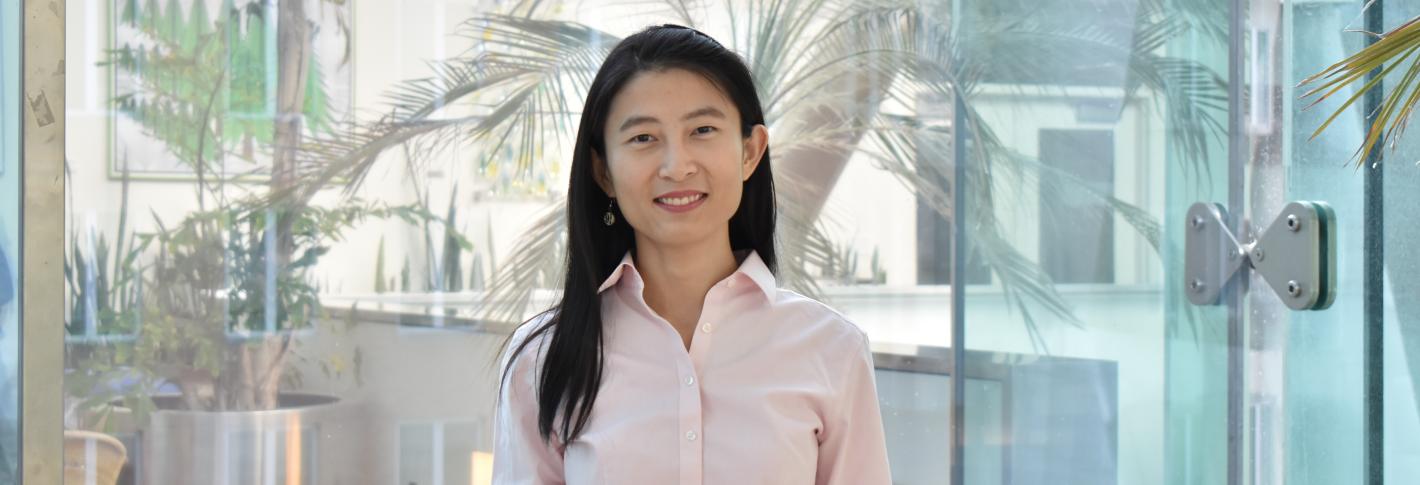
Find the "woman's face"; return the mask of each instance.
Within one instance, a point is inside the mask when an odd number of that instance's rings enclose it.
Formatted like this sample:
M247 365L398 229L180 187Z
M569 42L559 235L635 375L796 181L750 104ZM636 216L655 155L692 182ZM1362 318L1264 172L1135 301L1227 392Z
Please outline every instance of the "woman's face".
M728 222L740 205L744 181L752 175L767 146L767 129L757 124L748 138L740 135L740 114L728 96L703 76L680 68L661 71L645 71L634 76L613 99L604 134L606 150L605 159L593 153L597 182L609 196L615 198L621 213L640 238L659 245L685 245L722 238L728 242Z

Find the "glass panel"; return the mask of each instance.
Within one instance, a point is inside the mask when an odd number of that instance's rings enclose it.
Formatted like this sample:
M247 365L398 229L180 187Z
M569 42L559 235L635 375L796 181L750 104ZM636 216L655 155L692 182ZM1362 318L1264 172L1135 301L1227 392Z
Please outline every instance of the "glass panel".
M1365 258L1376 257L1364 243L1366 176L1370 168L1359 171L1352 156L1360 145L1365 128L1363 104L1357 103L1314 140L1312 134L1354 90L1354 86L1308 109L1314 98L1301 97L1313 86L1296 87L1303 80L1364 47L1364 1L1316 1L1293 2L1253 1L1250 18L1252 106L1250 130L1252 148L1247 215L1259 231L1271 224L1284 204L1297 200L1324 200L1336 213L1336 301L1325 311L1289 311L1260 275L1253 273L1249 300L1246 404L1249 475L1256 484L1295 484L1361 482L1367 471L1366 455L1364 308ZM1415 169L1402 162L1388 166L1398 172ZM1402 251L1384 255L1406 259ZM1394 387L1387 382L1387 397ZM1394 463L1403 468L1405 459Z
M110 434L126 445L120 483L197 483L219 476L231 483L488 483L497 355L512 325L553 303L563 271L561 222L574 130L588 80L614 38L679 17L673 1L653 6L623 1L494 3L470 0L387 2L208 0L90 0L67 4L67 255L66 427ZM825 300L867 331L882 359L934 355L947 345L950 220L943 211L942 146L894 138L914 126L943 129L942 79L918 79L916 67L949 65L951 53L909 36L950 34L949 3L904 4L922 29L880 28L884 13L847 2L802 2L777 10L740 2L705 4L688 12L698 27L744 55L756 71L770 129L780 202L780 285ZM946 421L945 370L898 359L880 372L910 375L916 379L884 378L884 416L894 468L911 483L940 483L942 459L928 460L915 440ZM1017 406L1007 376L1038 390L1044 383L984 365L967 369L973 401L989 412L968 433L993 446L969 452L991 466L971 476L998 482L1010 471L1007 403ZM887 46L929 56L914 63L864 46ZM987 281L991 266L973 259L971 281ZM480 76L515 68L519 74L485 86ZM381 149L369 157L347 156L366 142ZM533 23L505 16L532 5ZM537 97L513 96L525 86L540 86Z
M1127 0L965 1L961 10L963 69L975 73L964 103L973 121L967 128L967 205L969 253L991 269L990 277L965 287L968 367L993 365L1010 377L1010 397L997 405L979 404L967 387L968 420L982 419L993 409L1008 413L1009 434L992 441L967 435L965 472L996 465L973 455L972 450L1005 447L1007 479L968 483L1128 484L1133 483L1214 484L1226 482L1226 322L1222 307L1193 307L1182 296L1183 215L1194 201L1227 201L1227 1L1145 2Z
M20 217L22 180L20 176L21 151L20 138L21 111L20 70L20 2L4 2L0 7L0 195L0 243L0 483L14 483L18 481L19 435L19 342L20 266L19 246L21 238Z
M884 427L890 443L893 484L940 484L949 472L950 462L943 458L949 456L950 422L942 418L949 413L951 389L948 375L879 369L876 374L881 410L885 418ZM976 447L968 451L968 462L975 465L966 470L968 483L1000 483L1008 470L1008 448L1001 440L1010 432L1009 412L1003 411L1003 401L1009 397L1010 381L968 378L966 385L969 391L968 414L974 417L969 421L966 433L970 441L996 445ZM976 412L986 413L977 417Z
M1248 216L1259 231L1270 224L1283 205L1293 200L1323 200L1335 210L1337 223L1337 297L1330 309L1318 312L1294 312L1286 308L1260 275L1253 273L1249 298L1249 381L1245 407L1250 419L1248 438L1254 442L1253 473L1263 483L1323 483L1356 482L1364 475L1363 392L1362 258L1363 174L1346 165L1363 131L1360 105L1339 119L1327 135L1308 141L1311 132L1340 105L1340 97L1304 110L1310 99L1298 99L1303 92L1295 84L1362 47L1363 37L1342 30L1361 21L1359 2L1295 2L1274 6L1275 2L1254 2L1254 30L1253 72L1270 77L1260 79L1254 74L1254 93L1278 89L1279 101L1264 95L1263 114L1254 117L1253 158L1250 168ZM1280 54L1264 47L1273 39L1282 38Z
M1384 400L1383 407L1385 484L1404 485L1420 475L1420 303L1414 296L1420 293L1420 250L1416 250L1416 241L1420 241L1420 216L1415 209L1420 205L1420 134L1412 129L1397 140L1395 152L1387 152L1383 164L1384 259L1386 283L1383 332L1384 370ZM1392 1L1383 3L1385 29L1391 29L1420 16L1420 3ZM1395 81L1387 77L1388 85Z
M744 54L756 69L772 132L783 212L781 285L825 300L867 331L879 360L878 385L894 474L900 483L939 483L946 472L950 331L954 163L964 163L967 319L967 482L1223 484L1227 461L1227 331L1224 307L1193 307L1182 298L1182 216L1194 201L1226 202L1230 181L1247 187L1242 216L1264 225L1291 199L1325 200L1338 217L1339 297L1325 312L1287 312L1256 274L1247 301L1246 463L1252 483L1350 483L1363 469L1360 302L1362 178L1344 162L1360 138L1359 107L1314 141L1306 139L1336 101L1305 110L1295 83L1360 47L1360 1L1250 1L1247 66L1249 159L1245 180L1227 180L1227 0L1146 3L1137 0L925 1L908 4L914 29L873 28L874 12L824 3L777 11L718 3L687 12L703 29ZM539 2L532 16L555 23L519 23L501 16L519 7L472 1L373 2L184 0L95 0L68 4L65 427L117 437L126 460L89 459L97 471L113 466L122 483L180 483L221 476L231 483L343 483L373 476L405 483L485 483L489 474L495 358L510 326L554 301L561 272L560 217L575 118L589 76L612 39L678 14L620 2ZM1411 476L1420 419L1420 332L1408 323L1416 262L1407 258L1414 164L1393 162L1387 169L1386 476ZM5 6L1 185L18 195L18 14ZM0 482L15 453L16 303L0 301ZM0 290L16 288L19 198L0 199ZM492 63L531 60L516 82L475 83ZM744 30L729 13L806 29ZM1416 15L1414 6L1385 5L1390 26ZM953 127L957 87L970 123ZM1396 160L1417 159L1416 141L1405 141ZM541 86L543 97L510 96L525 85ZM759 47L778 38L790 57Z
M1225 484L1227 465L1227 309L1192 306L1182 296L1183 215L1193 202L1226 202L1230 183L1245 187L1247 203L1233 211L1260 226L1290 199L1325 200L1338 214L1339 296L1326 312L1287 312L1256 274L1246 301L1245 463L1249 483L1352 483L1364 467L1361 382L1362 176L1344 162L1360 139L1359 106L1314 141L1306 139L1336 100L1305 110L1296 82L1361 47L1360 0L1249 1L1247 70L1246 177L1228 180L1227 0L924 0L900 4L899 18L846 2L808 2L774 10L735 1L692 8L611 1L565 2L238 0L88 0L67 3L65 428L111 435L123 461L95 452L85 464L124 483L190 483L218 477L229 483L488 483L496 357L511 325L554 302L560 287L566 169L586 82L613 39L682 15L747 58L755 69L771 130L780 201L781 285L827 301L869 333L878 362L878 391L897 483L942 483L947 456L954 194L963 189L968 244L960 287L967 297L966 482ZM1420 144L1410 138L1386 170L1386 467L1389 484L1420 473L1420 344L1416 303L1420 266L1411 250ZM18 3L0 9L0 148L0 290L18 287ZM17 305L0 291L0 483L15 460ZM1386 23L1397 26L1420 8L1387 1ZM501 68L517 73L487 85L482 77ZM952 126L959 92L968 125Z

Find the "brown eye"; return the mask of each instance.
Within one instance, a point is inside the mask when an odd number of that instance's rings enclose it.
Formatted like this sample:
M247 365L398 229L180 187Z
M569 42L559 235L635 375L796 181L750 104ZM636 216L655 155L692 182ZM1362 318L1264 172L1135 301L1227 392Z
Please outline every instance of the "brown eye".
M712 126L703 126L695 129L695 134L705 134L713 132L717 129Z
M647 134L641 134L633 137L629 140L633 143L644 143L648 142L652 140L651 136Z

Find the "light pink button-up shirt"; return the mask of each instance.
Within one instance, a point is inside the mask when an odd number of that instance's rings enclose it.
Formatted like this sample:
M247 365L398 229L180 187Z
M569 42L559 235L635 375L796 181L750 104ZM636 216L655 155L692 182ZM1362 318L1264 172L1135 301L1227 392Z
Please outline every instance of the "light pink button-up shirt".
M650 309L642 297L644 284L629 253L599 289L605 333L605 365L602 386L583 434L566 446L554 436L546 446L537 435L536 365L541 365L547 332L520 354L499 397L495 425L493 484L740 485L769 484L889 485L889 468L868 340L864 331L824 304L776 286L774 277L757 253L748 252L737 271L710 289L688 353L677 330ZM536 323L519 327L508 349L514 349Z

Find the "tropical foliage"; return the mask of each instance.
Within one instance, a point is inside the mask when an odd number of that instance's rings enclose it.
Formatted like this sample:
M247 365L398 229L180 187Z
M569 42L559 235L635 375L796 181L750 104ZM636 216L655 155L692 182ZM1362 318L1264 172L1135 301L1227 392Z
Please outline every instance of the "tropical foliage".
M1316 138L1342 114L1373 90L1379 88L1385 79L1393 81L1367 129L1364 141L1352 157L1358 165L1365 162L1368 155L1384 140L1390 140L1392 149L1405 130L1420 98L1420 51L1420 17L1416 17L1388 32L1378 35L1374 43L1343 60L1304 80L1301 85L1320 83L1302 96L1316 98L1308 107L1322 102L1359 81L1366 81L1313 132L1312 138ZM1395 69L1408 65L1398 76L1389 76ZM1367 74L1378 73L1368 80ZM1377 160L1384 154L1377 152Z
M399 218L413 225L439 219L419 205L392 206L349 199L332 208L295 204L261 205L227 194L235 176L218 169L230 157L251 159L258 150L271 150L271 187L289 186L290 151L299 140L299 131L328 132L334 123L311 43L303 1L238 5L226 0L216 19L209 19L205 1L185 2L170 0L162 9L152 0L125 2L120 15L121 28L136 31L136 40L111 51L107 63L135 82L133 89L116 95L114 103L199 177L195 192L198 208L171 228L154 213L155 232L126 236L127 210L121 215L116 280L120 292L107 285L106 245L100 237L99 256L88 256L77 243L66 269L77 304L103 299L104 304L76 307L70 327L97 312L103 319L122 310L117 320L135 333L134 339L72 353L84 362L67 382L80 407L105 406L120 396L135 412L152 408L151 394L175 385L186 409L220 411L275 409L281 379L286 378L295 332L310 327L321 304L308 270L354 225L371 218ZM294 32L298 42L282 42Z
M130 181L126 168L122 177L118 229L111 246L107 236L92 228L87 230L71 229L74 235L65 258L63 271L70 298L70 311L65 323L66 332L71 339L85 339L94 337L132 335L141 323L140 312L143 282L139 259L148 246L145 242L140 242L128 225L128 198ZM68 162L64 165L66 180L70 175Z
M170 0L160 9L156 0L148 0L140 7L139 0L128 0L122 7L119 26L134 30L137 35L111 50L109 63L118 68L124 79L133 79L134 85L116 95L113 101L122 113L139 123L146 133L164 144L180 161L203 174L219 173L211 165L232 154L252 161L259 147L270 146L274 139L276 61L273 46L274 13L259 1L240 6L226 0L216 19L210 19L205 1L194 1L185 13L178 0ZM333 112L323 80L324 74L315 54L309 58L302 115L307 129L317 132L329 132L334 125Z
M780 179L782 282L812 295L818 291L814 268L832 267L838 254L826 236L820 211L837 175L854 154L866 155L947 218L952 215L950 180L954 165L949 155L958 141L966 142L967 227L973 239L972 253L986 264L1035 337L1039 335L1032 312L1042 310L1073 322L1074 318L1045 271L1012 244L996 216L998 186L1030 182L1075 183L1001 142L973 102L973 93L985 83L1040 84L1068 69L1104 69L1118 72L1126 103L1154 99L1165 115L1173 158L1200 172L1206 170L1209 150L1226 138L1224 81L1210 68L1184 57L1169 57L1171 43L1226 43L1224 16L1204 2L1191 0L1101 1L1091 5L1130 13L1114 28L1067 22L1061 8L997 8L997 2L976 2L970 21L951 17L947 10L910 1L773 0L706 2L667 0L634 4L639 12L653 12L693 27L713 9L728 20L729 32L710 32L745 57L754 73L774 141L776 174ZM524 176L556 169L558 161L539 157L543 146L565 143L574 130L578 105L602 59L620 38L589 25L557 17L555 6L525 1L500 14L479 15L465 22L462 32L475 47L467 53L434 63L434 77L407 81L390 90L391 107L385 115L340 135L309 140L303 148L303 182L272 196L284 200L309 200L317 186L347 178L347 194L358 190L383 153L396 147L414 147L411 163L429 163L431 153L457 145L481 146L481 167L496 166L510 145L516 173ZM534 287L558 285L564 231L560 203L539 217L495 273L489 293L489 317L513 321L525 313ZM934 124L880 109L888 99L910 106L923 97L945 100L963 110L964 127ZM1095 190L1084 191L1117 212L1157 250L1161 241L1158 222L1145 210ZM1077 65L1079 53L1102 53L1101 64Z
M305 207L290 216L297 256L279 271L269 258L274 254L275 221L285 215L273 210L236 205L212 211L190 214L176 227L165 227L147 236L161 251L150 267L151 277L143 327L134 354L134 366L179 386L188 409L213 410L272 409L296 330L310 328L320 311L320 289L311 282L310 271L330 248L341 241L345 232L368 219L398 218L411 225L436 218L417 205L392 206L355 200L336 208Z

